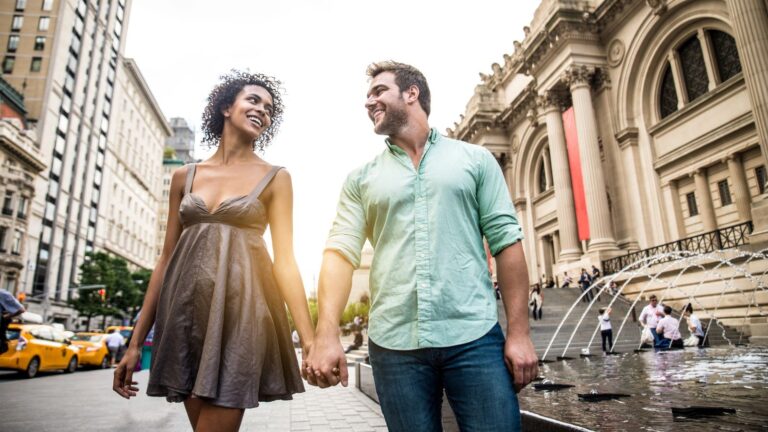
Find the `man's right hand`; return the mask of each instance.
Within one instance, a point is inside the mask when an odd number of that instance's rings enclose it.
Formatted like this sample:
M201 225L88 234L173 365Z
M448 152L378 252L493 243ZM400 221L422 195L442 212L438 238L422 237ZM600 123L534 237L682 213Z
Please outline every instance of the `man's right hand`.
M341 343L337 335L327 336L317 334L308 358L306 360L306 365L307 381L312 385L316 385L322 388L326 388L341 383L344 387L348 386L348 373L346 359Z

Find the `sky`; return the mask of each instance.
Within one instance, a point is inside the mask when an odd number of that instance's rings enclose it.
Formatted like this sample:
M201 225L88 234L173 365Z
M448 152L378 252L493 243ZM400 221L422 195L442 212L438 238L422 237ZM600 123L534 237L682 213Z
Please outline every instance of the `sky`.
M503 53L513 53L513 41L523 39L523 26L529 25L539 0L421 0L391 0L384 2L357 0L285 0L268 2L260 0L134 0L129 17L125 56L134 59L166 118L183 117L198 131L208 92L216 85L219 76L233 68L273 75L283 82L285 107L284 122L277 136L262 156L271 164L285 166L292 175L294 192L294 241L296 257L307 292L312 290L319 272L325 240L333 220L341 185L349 172L384 151L384 137L374 134L364 106L368 84L365 68L373 61L390 59L414 65L427 77L432 96L431 126L443 133L459 119L479 82L479 73L490 73L492 62L503 64ZM197 132L195 156L204 159L213 151L202 146Z

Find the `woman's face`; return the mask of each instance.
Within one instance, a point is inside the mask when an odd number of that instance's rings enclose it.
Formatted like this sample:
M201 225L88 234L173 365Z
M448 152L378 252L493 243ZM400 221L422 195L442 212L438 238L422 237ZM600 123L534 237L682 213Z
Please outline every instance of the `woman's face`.
M237 130L242 133L249 136L254 140L258 138L272 123L272 117L274 110L273 105L273 100L269 92L263 87L256 85L247 85L239 92L231 106L224 112L225 120L225 126L228 123Z

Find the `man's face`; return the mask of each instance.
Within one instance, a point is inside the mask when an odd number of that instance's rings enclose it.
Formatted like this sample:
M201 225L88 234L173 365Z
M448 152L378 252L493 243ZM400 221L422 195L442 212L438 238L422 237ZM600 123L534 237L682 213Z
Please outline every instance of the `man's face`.
M395 75L390 72L382 72L371 80L365 106L369 117L374 125L374 132L381 135L393 135L400 131L408 122L408 116L404 99L395 81Z
M650 301L651 306L655 308L658 304L658 300L656 298L652 298Z

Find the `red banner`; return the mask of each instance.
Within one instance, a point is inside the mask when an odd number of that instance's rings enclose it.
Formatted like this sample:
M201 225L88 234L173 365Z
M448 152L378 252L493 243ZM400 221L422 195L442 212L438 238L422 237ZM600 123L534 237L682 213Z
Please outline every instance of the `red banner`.
M574 203L577 222L578 234L580 240L588 240L590 237L588 217L579 152L579 145L575 122L573 106L562 114L570 171Z

